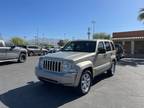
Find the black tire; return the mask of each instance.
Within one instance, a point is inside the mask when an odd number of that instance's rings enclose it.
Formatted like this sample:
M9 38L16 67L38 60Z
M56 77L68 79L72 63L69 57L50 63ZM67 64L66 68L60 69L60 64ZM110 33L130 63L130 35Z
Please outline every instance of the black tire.
M91 71L87 69L86 71L85 69L81 76L78 87L77 86L77 90L80 95L84 95L88 93L90 90L92 83L92 78ZM84 77L86 77L87 75L87 79L85 83Z
M111 65L111 67L108 71L107 69L107 75L109 76L113 76L115 73L116 65L117 64L113 61Z
M26 54L24 53L20 53L18 60L19 63L24 63L26 60Z

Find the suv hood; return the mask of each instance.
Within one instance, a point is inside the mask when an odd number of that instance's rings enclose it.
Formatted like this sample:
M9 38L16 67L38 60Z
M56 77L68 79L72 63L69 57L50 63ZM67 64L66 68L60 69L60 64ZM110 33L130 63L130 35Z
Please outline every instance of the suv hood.
M88 57L94 55L95 53L79 52L55 52L57 53L53 53L45 55L45 57L56 58L62 59L66 59L74 61Z

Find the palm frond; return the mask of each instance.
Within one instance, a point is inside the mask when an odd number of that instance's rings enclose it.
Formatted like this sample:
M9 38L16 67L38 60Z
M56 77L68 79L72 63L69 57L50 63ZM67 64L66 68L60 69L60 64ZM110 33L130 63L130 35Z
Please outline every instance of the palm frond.
M138 17L139 22L140 21L144 21L144 8L143 8L141 9L140 9Z
M138 17L138 20L143 21L144 21L144 13L140 13Z
M141 8L139 12L141 13L142 12L143 13L144 12L144 8L142 8L142 10Z

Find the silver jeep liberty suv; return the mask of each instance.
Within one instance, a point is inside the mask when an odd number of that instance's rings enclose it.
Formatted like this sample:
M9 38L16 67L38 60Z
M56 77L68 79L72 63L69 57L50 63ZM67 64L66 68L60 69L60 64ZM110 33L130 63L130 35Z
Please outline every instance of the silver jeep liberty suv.
M88 93L91 87L92 81L94 77L102 73L106 72L108 75L113 76L115 72L116 60L116 53L114 45L112 41L110 40L78 40L76 41L72 41L66 44L61 51L56 53L50 54L48 54L39 58L39 62L35 69L35 73L39 80L46 83L47 82L58 84L62 84L66 86L69 86L76 87L79 92L84 95Z

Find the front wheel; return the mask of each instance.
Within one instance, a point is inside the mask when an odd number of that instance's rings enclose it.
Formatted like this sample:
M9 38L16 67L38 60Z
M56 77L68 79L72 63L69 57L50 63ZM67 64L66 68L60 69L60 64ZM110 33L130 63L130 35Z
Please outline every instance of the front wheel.
M26 54L22 53L19 55L18 63L19 62L20 63L24 63L26 60Z
M82 95L84 95L88 93L91 87L92 80L91 73L89 70L86 70L82 73L81 77L78 88L78 92Z

